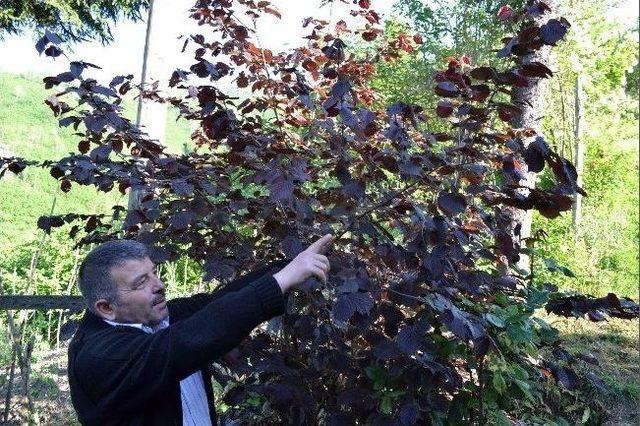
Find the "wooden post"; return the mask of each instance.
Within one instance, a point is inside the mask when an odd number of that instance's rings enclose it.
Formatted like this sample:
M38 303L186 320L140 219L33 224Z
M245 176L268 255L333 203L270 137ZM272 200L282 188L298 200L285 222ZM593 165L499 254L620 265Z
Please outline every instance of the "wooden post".
M574 161L578 175L577 184L582 186L582 176L584 165L584 150L585 150L583 138L583 98L582 77L578 73L575 83L574 123L574 130L575 156ZM578 239L582 210L582 196L578 193L576 193L573 200L572 217L572 223L574 230L574 237Z

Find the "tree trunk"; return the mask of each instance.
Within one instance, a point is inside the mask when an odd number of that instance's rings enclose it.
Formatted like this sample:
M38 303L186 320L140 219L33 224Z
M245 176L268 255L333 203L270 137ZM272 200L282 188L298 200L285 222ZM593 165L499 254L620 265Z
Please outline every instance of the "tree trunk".
M15 346L13 347L12 352L10 368L8 376L7 387L5 398L5 406L3 414L3 423L8 423L10 408L12 394L13 388L13 383L15 375L15 370L17 355Z
M512 102L522 109L522 115L513 119L511 124L516 128L531 128L541 135L541 127L540 122L544 115L546 79L531 78L528 87L514 87ZM522 241L531 236L533 211L512 208L508 208L507 213L511 220L510 230L517 241ZM549 64L551 46L543 46L542 48L522 58L522 64L537 62ZM530 187L534 187L536 174L532 172L525 172L525 179L520 181L519 185ZM521 254L518 263L519 269L526 270L529 266L529 260L527 255ZM540 25L550 18L550 14L546 13L537 19L537 25ZM556 9L556 0L549 0L545 2L554 12ZM522 140L526 146L530 143L531 139Z

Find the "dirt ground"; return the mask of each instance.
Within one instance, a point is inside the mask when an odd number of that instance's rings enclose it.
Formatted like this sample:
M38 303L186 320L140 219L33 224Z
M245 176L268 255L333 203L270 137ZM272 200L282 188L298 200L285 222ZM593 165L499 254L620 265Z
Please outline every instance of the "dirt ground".
M16 368L16 376L14 382L8 421L4 424L0 419L0 424L13 425L23 425L27 424L40 425L79 425L71 401L66 373L67 346L49 352L32 365L33 373L30 386L33 397L34 409L34 414L29 416L28 400L24 393L24 386L20 375ZM4 401L6 394L6 385L4 382L0 394ZM3 400L3 409L5 408Z

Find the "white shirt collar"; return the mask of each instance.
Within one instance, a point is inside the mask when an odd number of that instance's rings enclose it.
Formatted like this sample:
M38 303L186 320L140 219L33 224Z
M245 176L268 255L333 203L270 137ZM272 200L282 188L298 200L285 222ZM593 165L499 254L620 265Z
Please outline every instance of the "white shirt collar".
M127 326L140 329L146 333L151 334L157 331L165 328L169 326L169 317L167 317L160 322L160 323L153 327L148 326L141 323L120 323L104 319L102 320L113 326Z

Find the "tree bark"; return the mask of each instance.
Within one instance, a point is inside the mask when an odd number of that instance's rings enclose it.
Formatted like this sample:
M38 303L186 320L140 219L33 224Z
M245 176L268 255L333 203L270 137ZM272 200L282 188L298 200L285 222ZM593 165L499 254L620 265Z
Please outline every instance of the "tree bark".
M540 122L543 117L546 104L545 99L546 79L531 78L528 87L515 87L513 93L512 102L522 109L522 114L512 120L512 125L516 128L531 128L541 135L541 127ZM507 208L507 213L511 219L510 231L515 239L522 245L522 241L531 236L533 211L513 208ZM534 62L548 64L551 50L550 46L543 46L542 48L528 55L523 56L522 63L527 64ZM517 184L528 187L535 187L536 174L532 172L525 172L525 178ZM529 259L527 255L521 254L517 266L524 271L529 267ZM541 25L549 19L550 14L546 13L536 19L536 25ZM556 0L547 0L546 4L554 11L556 10ZM533 139L524 139L523 143L527 146Z

